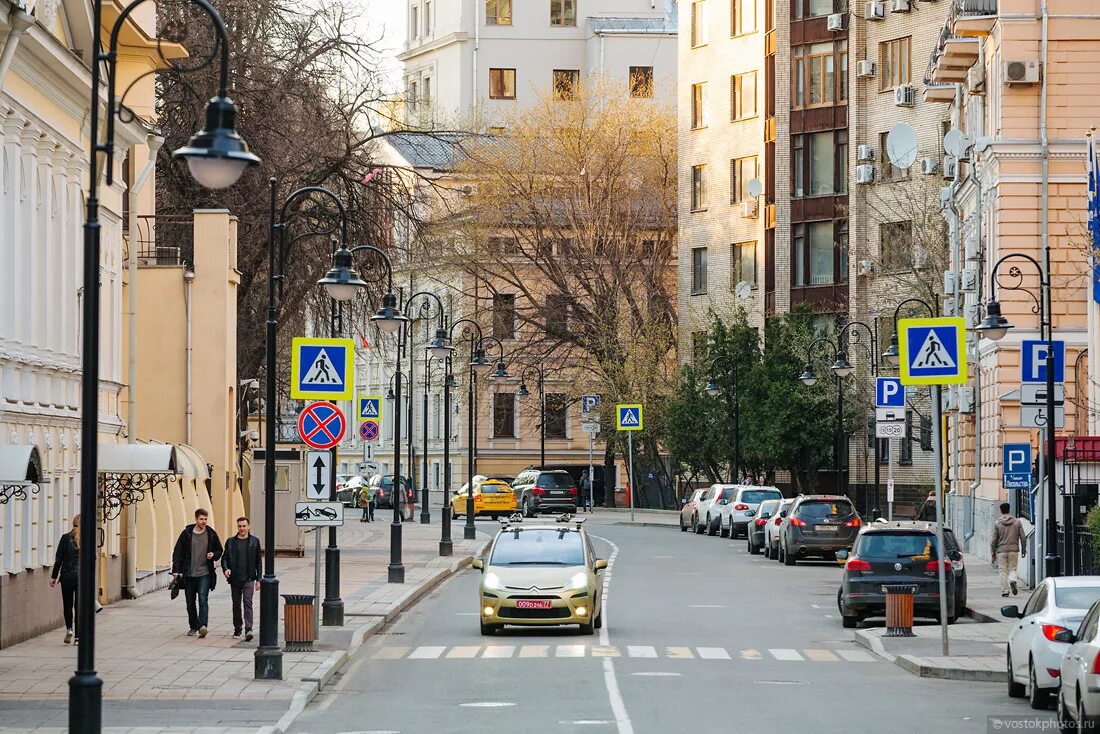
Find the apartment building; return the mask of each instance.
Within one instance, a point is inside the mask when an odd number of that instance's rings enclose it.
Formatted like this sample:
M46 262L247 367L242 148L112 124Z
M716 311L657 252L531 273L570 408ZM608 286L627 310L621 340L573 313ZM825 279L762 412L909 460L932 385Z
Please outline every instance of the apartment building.
M589 77L600 76L620 80L640 96L674 99L676 80L676 0L405 0L407 23L405 50L398 57L403 66L407 115L410 123L453 129L480 129L505 125L507 118L553 90L566 92Z

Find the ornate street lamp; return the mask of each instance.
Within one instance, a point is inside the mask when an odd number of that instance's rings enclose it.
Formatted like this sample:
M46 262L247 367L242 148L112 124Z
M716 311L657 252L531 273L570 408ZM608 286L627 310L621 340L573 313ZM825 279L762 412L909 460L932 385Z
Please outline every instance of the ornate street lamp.
M733 415L734 427L734 450L731 482L738 482L740 478L740 426L738 376L737 363L733 356L728 354L719 354L711 360L708 382L704 390L709 397L716 397L722 392L716 381L716 367L723 364L730 369L733 380L733 390L731 394L727 394L728 406Z
M539 468L545 468L546 461L545 454L545 445L546 439L545 424L546 420L545 415L546 402L545 383L545 367L541 365L527 367L522 371L520 385L517 394L522 399L529 397L530 393L526 385L526 375L533 370L537 376L537 385L539 394L540 416L539 424L540 428L540 459Z

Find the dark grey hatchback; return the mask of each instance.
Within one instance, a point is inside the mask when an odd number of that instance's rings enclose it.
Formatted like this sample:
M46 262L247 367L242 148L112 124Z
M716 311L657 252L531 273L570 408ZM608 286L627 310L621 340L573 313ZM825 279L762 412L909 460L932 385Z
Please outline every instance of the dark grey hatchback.
M846 560L841 588L838 593L838 605L844 627L856 627L861 620L885 614L885 597L882 586L895 584L915 586L914 612L917 617L939 618L938 555L934 524L921 522L872 523L862 530L851 553L841 552L837 557ZM944 528L944 541L947 557L944 563L947 597L948 623L953 623L964 610L966 599L966 572L956 538L950 528Z
M797 560L813 556L831 560L837 551L850 549L861 527L861 519L848 497L841 495L804 495L797 498L785 516L786 521L780 527L779 560L789 566L794 566Z

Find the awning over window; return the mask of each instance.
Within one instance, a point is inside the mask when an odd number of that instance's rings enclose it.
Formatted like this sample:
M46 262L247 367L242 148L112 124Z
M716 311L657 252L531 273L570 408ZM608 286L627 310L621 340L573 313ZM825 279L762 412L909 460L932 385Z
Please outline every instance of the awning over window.
M167 486L168 482L179 480L179 456L175 445L145 442L144 444L101 444L98 448L98 476L101 496L100 500L101 516L104 521L119 516L123 507L141 501L154 485Z
M39 485L42 481L41 458L36 445L0 445L0 505L6 504L10 499L26 500L28 487L33 494L39 492Z

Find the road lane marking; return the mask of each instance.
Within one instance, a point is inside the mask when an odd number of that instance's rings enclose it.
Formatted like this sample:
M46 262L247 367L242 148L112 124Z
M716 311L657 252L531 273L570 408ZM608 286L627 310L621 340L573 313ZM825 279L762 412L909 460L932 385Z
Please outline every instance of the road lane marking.
M803 661L804 659L797 650L791 649L769 649L769 653L777 660L784 661Z
M468 702L459 704L460 707L481 708L497 708L514 706L517 704L509 702L485 701L483 702Z
M520 647L519 656L521 658L544 658L548 657L548 653L549 647L545 645L524 645Z
M455 646L446 654L446 658L451 659L462 659L475 658L481 649L481 646Z
M394 660L402 658L410 649L408 646L387 646L381 648L376 654L372 656L372 659L389 660Z
M511 658L516 647L512 645L495 645L485 647L482 658Z
M634 672L630 674L631 676L644 677L680 677L683 675L677 672L657 671L642 671L640 672Z
M569 721L565 720L559 721L559 724L566 726L606 725L613 725L616 723L612 720L601 720L588 719L584 720L577 720Z
M837 652L846 660L849 662L874 662L875 658L870 653L859 650L838 650Z
M740 651L740 658L744 660L761 660L762 658L761 653L754 649L744 649Z
M822 649L805 649L803 651L809 660L820 662L832 662L839 661L839 658L830 651Z
M700 659L715 660L729 660L730 656L724 648L718 647L699 647L697 649Z
M711 604L693 604L688 606L690 608L713 609L721 609L725 608L725 605Z
M620 652L618 648L614 646L603 645L599 645L591 648L590 652L593 657L620 657Z
M628 655L632 658L654 658L658 657L656 648L652 646L638 646L632 645L627 647Z
M438 659L447 648L444 646L421 646L416 648L413 652L408 655L408 659Z
M667 647L666 657L674 659L694 659L694 655L690 647Z
M583 657L585 656L586 648L584 645L557 645L555 653L555 657L564 658L572 658Z
M617 734L633 734L633 726L618 684L613 661L611 657L603 657L603 663L605 687L607 691L610 707L614 716ZM607 599L613 567L619 552L619 547L609 539L593 536L609 545L612 549L604 575L601 614L602 626L599 639L601 646L610 646L609 640L607 608Z

